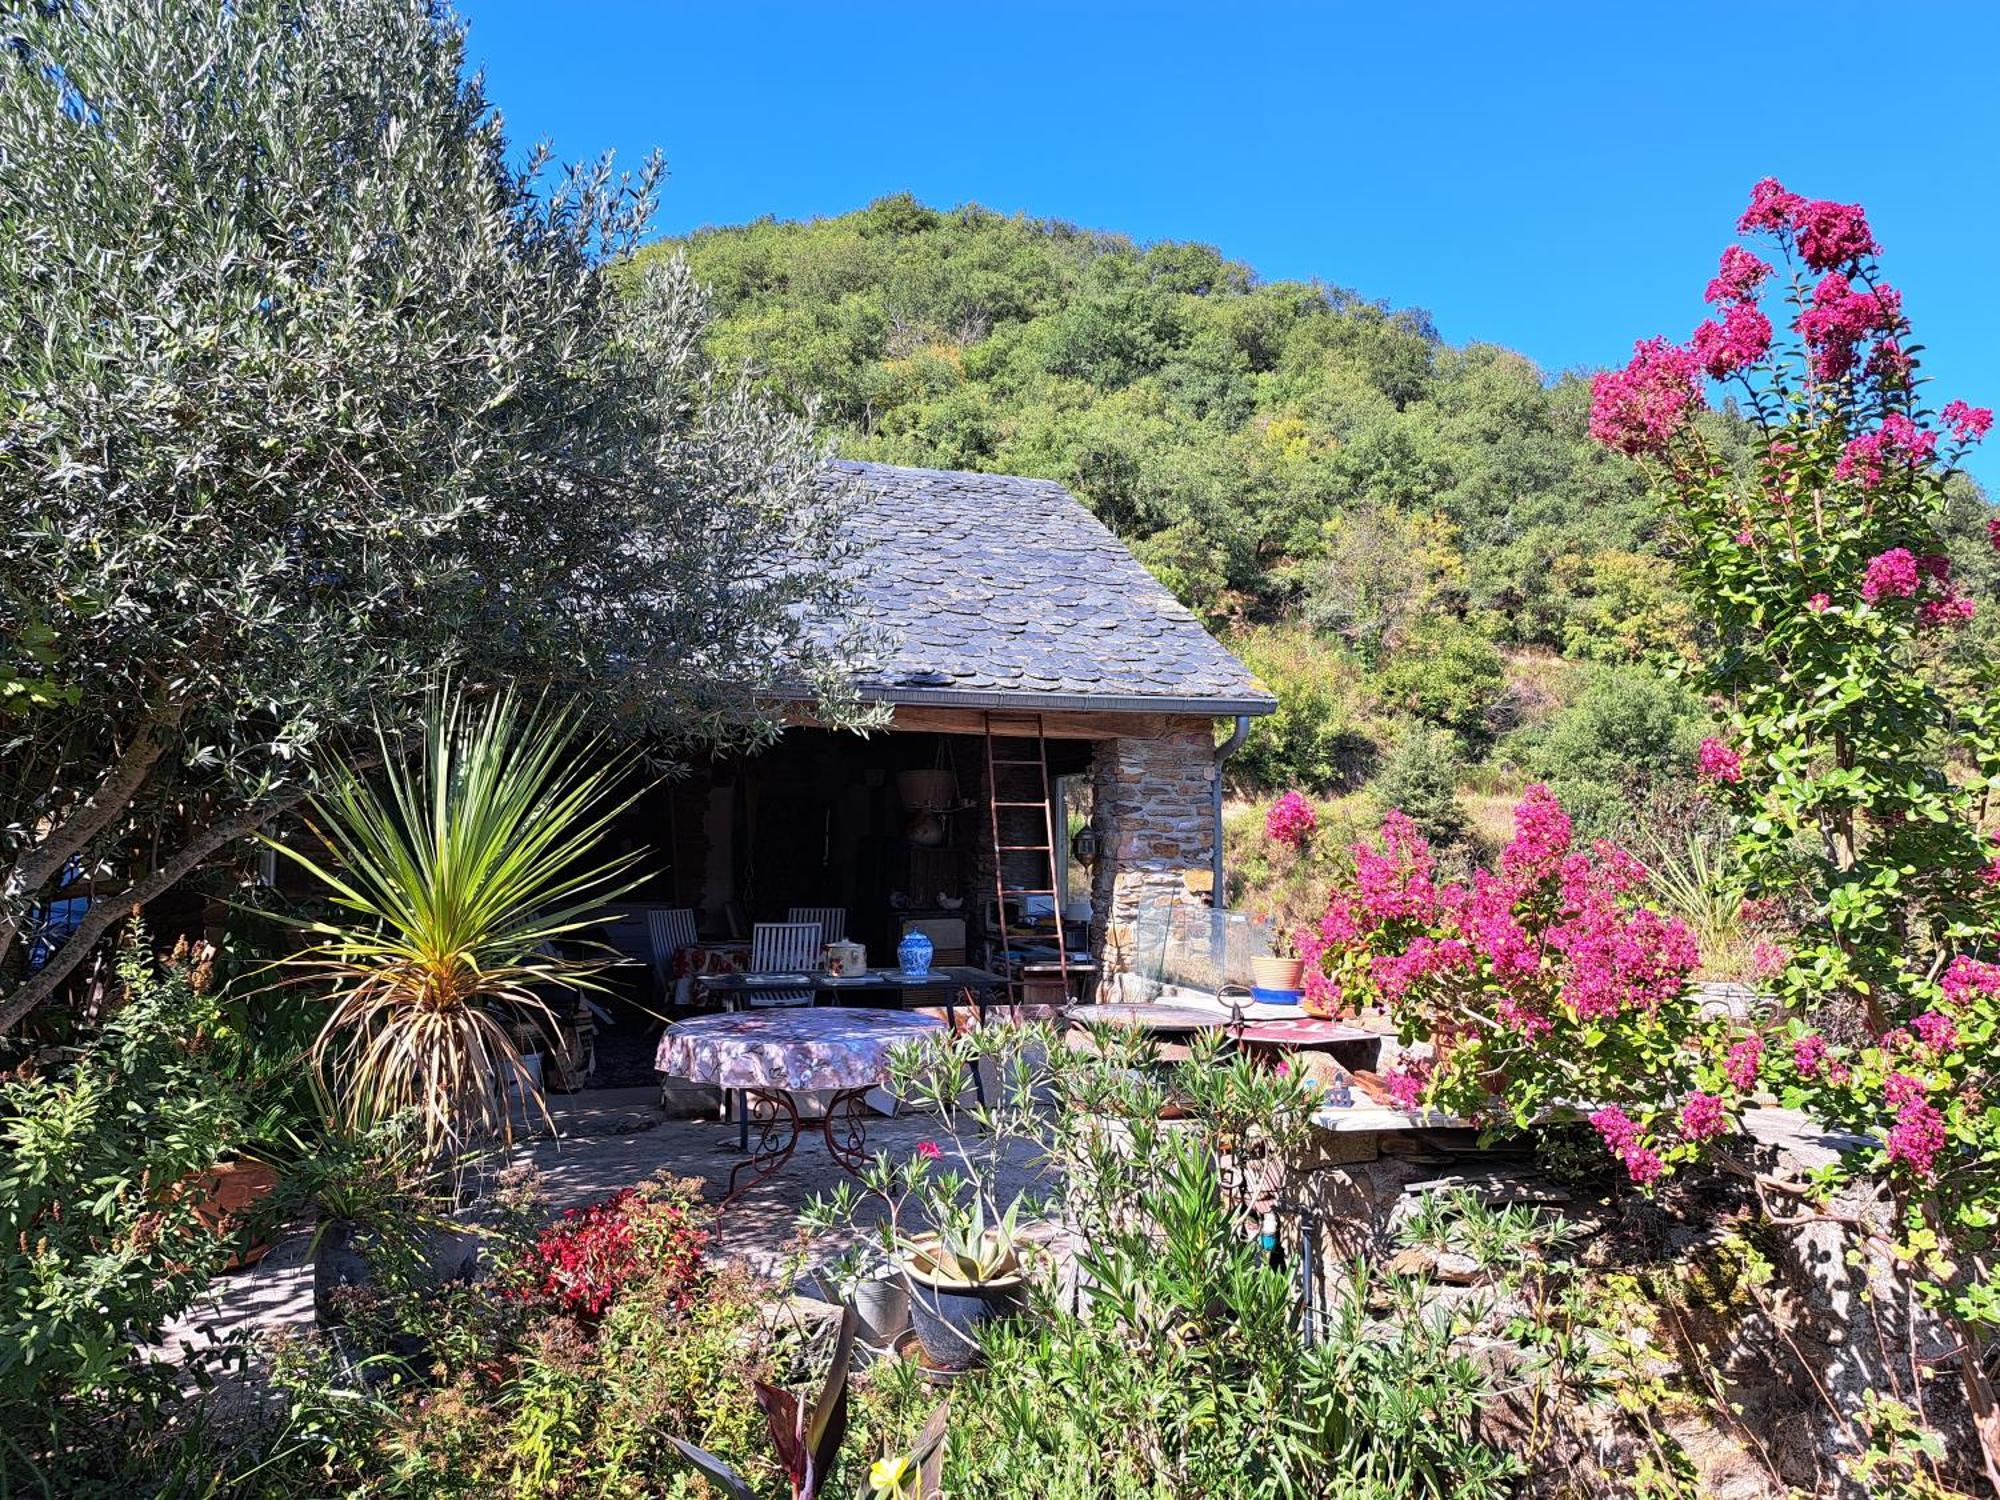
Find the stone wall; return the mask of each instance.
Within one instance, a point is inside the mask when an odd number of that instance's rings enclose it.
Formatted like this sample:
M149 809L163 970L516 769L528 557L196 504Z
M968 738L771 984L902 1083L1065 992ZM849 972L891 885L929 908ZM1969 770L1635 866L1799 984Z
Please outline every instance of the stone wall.
M1215 850L1213 791L1215 740L1208 718L1169 719L1162 734L1098 740L1093 760L1094 824L1102 850L1093 873L1092 948L1101 957L1101 999L1122 1000L1146 999L1145 979L1131 970L1145 957L1134 949L1142 910L1186 892L1185 872L1209 870Z

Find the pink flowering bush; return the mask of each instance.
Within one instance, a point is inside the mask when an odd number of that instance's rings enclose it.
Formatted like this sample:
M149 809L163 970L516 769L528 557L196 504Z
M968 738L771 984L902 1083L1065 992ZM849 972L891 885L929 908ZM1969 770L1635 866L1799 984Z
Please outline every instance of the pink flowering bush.
M1673 1141L1694 1153L1745 1094L1765 1091L1867 1141L1830 1178L1870 1177L1888 1192L1900 1241L1889 1258L1951 1323L1973 1408L1995 1409L1982 1358L2000 1318L1994 1230L2000 1223L2000 1100L1993 1073L2000 1011L2000 865L1981 821L2000 780L2000 680L1991 661L1947 674L1936 640L1971 619L1976 605L1957 586L1945 548L1946 480L1968 447L1989 435L1992 412L1959 399L1927 407L1903 297L1882 278L1875 237L1860 206L1804 198L1769 180L1758 184L1738 228L1759 246L1729 245L1704 293L1712 314L1685 342L1643 339L1627 368L1597 378L1591 431L1648 468L1673 530L1683 582L1714 643L1701 685L1730 710L1725 737L1703 744L1698 770L1734 818L1733 853L1754 900L1782 898L1801 920L1765 969L1783 1018L1764 1035L1724 1036L1691 1026L1659 1047L1630 1052L1630 1075L1608 1081L1593 1123L1636 1181L1672 1168L1677 1153L1652 1106L1679 1098ZM1755 432L1748 462L1727 461L1711 438L1708 379L1725 380ZM2000 1488L2000 1418L1983 1432L1988 1476Z
M1298 849L1303 847L1317 830L1318 820L1311 803L1296 790L1286 792L1274 802L1266 815L1265 828L1267 837L1276 842Z
M1688 930L1641 900L1647 874L1637 860L1611 844L1577 847L1570 819L1545 787L1530 786L1515 812L1515 833L1493 870L1477 870L1466 880L1443 880L1431 850L1409 819L1392 812L1378 840L1353 847L1351 880L1337 889L1318 925L1297 935L1294 945L1309 964L1308 988L1327 1004L1347 1011L1378 1005L1394 1019L1405 1042L1428 1042L1433 1052L1420 1071L1390 1077L1400 1097L1489 1121L1527 1125L1547 1112L1617 1097L1625 1106L1595 1123L1636 1182L1651 1182L1670 1160L1688 1158L1698 1138L1672 1122L1672 1097L1694 1082L1701 1054L1684 1043L1701 1029L1688 983L1700 955ZM1628 1080L1634 1076L1670 1080L1658 1096L1632 1101Z

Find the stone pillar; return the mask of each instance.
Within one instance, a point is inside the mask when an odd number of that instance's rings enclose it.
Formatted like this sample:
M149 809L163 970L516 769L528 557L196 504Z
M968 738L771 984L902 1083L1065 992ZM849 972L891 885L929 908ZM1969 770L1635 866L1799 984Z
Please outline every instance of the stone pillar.
M1214 735L1208 718L1171 719L1165 732L1155 737L1126 737L1097 741L1093 760L1094 824L1101 850L1093 876L1092 948L1100 960L1100 999L1142 1001L1150 996L1144 975L1129 971L1145 957L1138 949L1142 911L1150 911L1157 930L1168 899L1185 893L1184 872L1209 870L1213 858L1215 833L1213 818Z

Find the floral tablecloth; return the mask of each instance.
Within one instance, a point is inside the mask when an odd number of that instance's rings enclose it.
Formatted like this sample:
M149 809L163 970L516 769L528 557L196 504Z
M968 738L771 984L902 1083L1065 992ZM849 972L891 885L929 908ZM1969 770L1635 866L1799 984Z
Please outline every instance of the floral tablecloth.
M858 1089L879 1085L887 1078L890 1049L944 1031L943 1023L935 1018L898 1010L824 1006L736 1012L696 1017L669 1025L656 1050L656 1071L669 1076L724 1087L793 1091Z

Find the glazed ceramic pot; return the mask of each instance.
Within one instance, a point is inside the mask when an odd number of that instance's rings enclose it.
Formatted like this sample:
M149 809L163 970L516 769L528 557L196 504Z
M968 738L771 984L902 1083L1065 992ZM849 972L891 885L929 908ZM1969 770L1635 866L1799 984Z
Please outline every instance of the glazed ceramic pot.
M970 1282L941 1274L925 1251L935 1243L935 1236L922 1236L912 1246L903 1263L911 1324L923 1353L925 1366L930 1370L954 1374L978 1367L985 1359L978 1341L979 1331L986 1325L1021 1314L1027 1306L1026 1280L1017 1265L989 1281Z
M897 958L900 971L905 974L914 976L928 974L934 954L934 946L931 939L919 929L913 929L904 935L897 948Z

